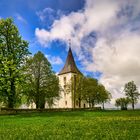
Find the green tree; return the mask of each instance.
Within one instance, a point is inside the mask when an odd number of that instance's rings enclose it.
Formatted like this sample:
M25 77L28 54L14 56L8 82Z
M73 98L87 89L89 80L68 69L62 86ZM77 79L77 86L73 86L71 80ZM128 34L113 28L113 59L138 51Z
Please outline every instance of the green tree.
M122 110L127 110L128 103L129 105L131 102L130 98L126 97L128 98L120 98L116 99L115 104L115 106L119 107L120 105L121 109Z
M16 91L17 89L18 84L20 83L23 78L22 75L22 65L23 65L26 58L29 53L28 48L28 43L22 39L22 38L19 33L18 29L14 24L12 19L10 18L6 18L8 19L0 19L0 96L2 96L2 102L6 104L9 108L14 108L19 98L19 97Z
M45 56L40 51L33 56L35 57L31 57L27 63L26 78L27 76L26 85L27 83L26 89L26 93L29 103L33 102L36 104L36 108L44 108L46 101L48 104L50 108L54 102L55 98L58 98L59 96L59 81L55 74L52 70L51 65Z
M126 83L124 88L125 94L125 95L131 99L132 107L133 111L134 109L134 105L136 104L140 94L139 94L136 84L135 85L134 81L129 81L131 82Z
M72 94L73 101L75 104L77 100L78 101L79 107L80 108L81 108L81 104L82 100L86 101L89 105L89 107L94 107L95 104L99 104L102 103L103 107L104 110L104 103L109 101L111 97L111 94L107 91L103 85L99 84L97 80L93 78L89 77L86 77L82 75L77 75L74 83L74 76L71 81L67 84L65 89L66 93L67 93L71 92L68 90L71 90ZM74 106L75 108L75 105Z
M102 103L103 111L104 109L104 103L105 103L109 101L110 101L111 97L111 93L108 92L102 84L99 84L98 87L97 91L98 93L97 99L98 103Z
M89 103L90 108L91 107L93 107L97 101L96 99L97 87L98 83L97 80L89 77L85 77L82 75L76 75L72 77L72 78L67 84L65 88L66 95L67 94L71 92L72 93L73 107L74 109L77 103L78 103L79 108L81 108L81 101L84 100L88 103Z
M83 80L82 95L83 99L87 101L89 103L89 107L94 107L95 103L96 105L98 101L97 102L98 96L98 91L97 93L98 85L98 81L96 79L89 77L85 77Z
M104 103L109 101L111 97L111 95L105 88L102 84L99 84L97 80L93 78L89 77L81 77L81 79L79 81L76 94L79 95L77 96L81 98L82 101L84 99L85 100L89 103L89 107L94 107L95 103L96 104L102 103L103 107L104 110Z
M102 84L99 84L97 80L93 78L89 77L86 77L82 75L76 75L75 77L73 76L71 80L66 84L64 92L67 94L71 92L72 93L73 105L74 109L77 103L78 103L79 108L81 108L81 103L82 101L86 101L89 105L89 107L94 107L95 104L99 104L102 103L103 107L104 110L104 103L109 101L111 97L111 95L105 88Z
M76 77L76 81L75 94L75 100L79 101L78 102L78 105L80 109L81 107L81 102L84 98L83 94L84 95L83 91L84 93L83 87L84 89L84 83L85 77L83 75L79 75Z
M82 94L82 90L83 86L82 88L83 84L82 86L83 82L82 81L84 77L80 74L78 75L73 75L70 81L66 84L65 89L66 94L68 94L70 91L72 94L73 107L74 109L76 105L76 101L78 101L78 105L80 109L81 108Z

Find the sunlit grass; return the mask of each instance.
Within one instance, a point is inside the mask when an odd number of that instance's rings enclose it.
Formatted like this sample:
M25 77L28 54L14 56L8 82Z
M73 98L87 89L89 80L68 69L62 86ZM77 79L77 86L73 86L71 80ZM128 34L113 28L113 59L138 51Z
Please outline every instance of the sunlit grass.
M66 139L79 140L81 139L86 140L99 140L103 139L108 140L136 140L140 139L140 111L136 110L138 111L106 111L102 112L102 111L95 112L85 111L63 112L38 113L34 113L14 115L10 115L0 116L0 140L35 140L41 140L50 139L55 140L59 139L61 140Z

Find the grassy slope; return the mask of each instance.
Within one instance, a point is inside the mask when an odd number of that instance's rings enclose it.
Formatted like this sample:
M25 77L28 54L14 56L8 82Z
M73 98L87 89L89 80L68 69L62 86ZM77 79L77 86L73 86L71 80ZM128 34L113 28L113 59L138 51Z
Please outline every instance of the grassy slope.
M79 139L88 140L92 140L90 139L97 140L105 139L108 140L135 140L140 139L140 111L114 111L96 112L92 112L77 111L73 112L62 112L40 113L25 114L5 116L0 116L0 140L17 140L27 140L25 139L32 140L41 140L50 139L54 140L59 139L61 140L66 139L81 140Z

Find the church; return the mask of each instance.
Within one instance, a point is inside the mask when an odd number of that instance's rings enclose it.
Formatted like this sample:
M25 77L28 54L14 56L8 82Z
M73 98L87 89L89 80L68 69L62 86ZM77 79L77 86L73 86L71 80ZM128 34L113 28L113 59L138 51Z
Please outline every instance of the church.
M74 99L74 97L76 95L72 95L77 93L73 92L71 91L73 90L69 90L68 94L66 91L66 87L69 83L73 81L75 87L76 85L76 78L78 75L82 75L82 74L78 68L77 68L72 52L72 51L70 47L68 53L65 64L61 71L60 71L58 75L59 81L59 83L62 89L60 93L60 99L56 101L54 106L52 107L55 108L79 108L79 104L78 101ZM81 101L81 108L85 108L88 107L87 103L85 102L87 101Z
M82 100L80 103L80 107L79 104L78 100L75 99L75 94L76 94L75 90L76 86L76 78L81 75L83 75L77 67L73 56L71 48L69 46L69 48L65 64L61 71L58 74L60 89L60 95L59 99L55 99L54 104L53 106L52 104L52 108L85 108L89 107L89 106L86 101ZM28 108L36 108L36 107L35 103L31 103L33 104L30 104ZM45 108L49 108L48 104L46 102ZM69 88L69 89L66 93L67 87L67 85L70 85ZM73 81L73 88L71 87L70 83L72 83Z

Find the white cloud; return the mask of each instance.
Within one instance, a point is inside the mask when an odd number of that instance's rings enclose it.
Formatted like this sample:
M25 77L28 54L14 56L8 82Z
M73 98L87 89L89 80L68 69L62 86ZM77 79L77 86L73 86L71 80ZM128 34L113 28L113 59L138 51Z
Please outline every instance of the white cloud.
M58 56L45 55L46 57L52 65L59 65L63 63L62 59Z
M60 18L63 14L64 13L60 10L55 10L49 7L45 8L42 10L36 12L36 14L39 18L41 22L42 25L46 27L47 26L49 28L55 20Z
M54 19L53 15L55 11L53 9L49 8L46 8L41 11L36 12L36 13L42 22L43 21L45 20L48 15L49 17L49 19L53 20Z
M104 84L111 92L114 96L112 97L116 98L122 95L123 88L125 83L127 83L129 81L134 80L138 86L139 84L140 86L140 63L139 59L140 55L139 56L140 48L140 35L138 34L127 32L121 36L117 38L113 42L109 42L104 38L105 39L100 39L98 40L95 48L93 49L92 50L92 55L94 62L95 63L91 63L87 64L87 67L86 67L88 71L100 71L104 74L103 75L100 80L100 82Z
M108 0L100 0L102 1L94 0L86 0L86 3L84 9L77 12L73 12L68 15L63 15L59 20L55 20L51 27L51 30L47 31L48 30L36 28L35 33L38 40L42 45L44 45L53 40L58 39L67 42L69 38L72 40L72 49L75 51L85 70L93 72L98 71L102 72L102 76L101 76L100 80L112 94L114 98L117 98L123 96L123 87L126 82L133 80L135 81L137 85L140 85L140 63L139 59L140 55L140 9L140 1L138 0L133 1L129 0L123 0L125 1L120 0L116 1ZM96 39L89 35L95 32ZM87 58L87 55L91 55L90 62ZM112 101L114 104L114 99Z
M49 41L56 39L58 39L68 42L66 41L70 38L72 41L72 46L76 47L76 52L79 53L81 40L87 35L93 31L100 30L98 29L104 28L104 26L110 22L110 20L114 15L117 10L118 4L110 0L105 0L107 1L103 3L94 1L92 0L87 0L86 5L84 10L77 12L73 12L71 13L67 16L63 15L60 20L55 20L50 31L43 29L36 28L36 29L35 33L39 41L42 45L44 45ZM105 11L103 10L104 8L105 10Z
M22 23L27 24L27 22L20 14L16 14L17 21L18 20L22 22Z

